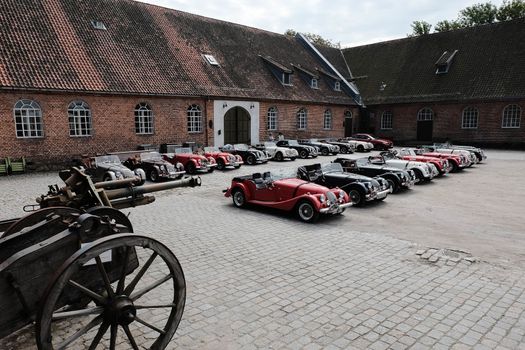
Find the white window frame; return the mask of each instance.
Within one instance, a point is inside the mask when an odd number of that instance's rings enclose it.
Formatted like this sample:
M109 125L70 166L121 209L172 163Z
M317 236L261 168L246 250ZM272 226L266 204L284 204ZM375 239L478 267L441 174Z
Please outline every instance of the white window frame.
M334 90L337 91L341 91L341 83L339 81L335 81L334 86Z
M42 111L40 105L36 101L32 100L22 99L16 103L13 109L13 115L15 123L16 138L44 138L43 124Z
M71 102L68 106L67 114L68 112L69 136L71 137L88 137L92 136L92 123L91 110L88 104L81 100L77 100Z
M300 130L306 130L307 128L307 112L306 108L302 108L298 110L297 115L297 129Z
M145 102L141 102L136 106L134 111L135 121L135 133L138 135L149 135L154 134L154 123L153 112L149 104Z
M520 106L516 104L508 104L504 109L502 113L502 128L510 129L515 128L521 128L521 114L522 110Z
M393 113L390 111L385 111L382 113L381 120L381 129L384 130L392 130L393 120Z
M432 121L434 116L434 113L432 109L428 107L427 107L420 109L417 115L417 121Z
M332 128L332 114L330 110L328 109L326 110L325 111L323 117L323 129L326 130L331 130Z
M277 107L274 106L269 108L267 114L267 130L268 130L272 131L277 130L278 115L278 111Z
M199 105L195 104L193 104L187 108L187 129L188 133L202 133L203 129L202 116L202 111Z
M314 78L312 78L310 83L310 87L313 89L318 89L318 79Z
M282 84L287 86L291 86L291 75L292 74L283 72L282 75Z
M462 129L476 129L478 128L479 118L479 112L477 108L473 107L467 107L463 110L462 115L462 123L461 125Z

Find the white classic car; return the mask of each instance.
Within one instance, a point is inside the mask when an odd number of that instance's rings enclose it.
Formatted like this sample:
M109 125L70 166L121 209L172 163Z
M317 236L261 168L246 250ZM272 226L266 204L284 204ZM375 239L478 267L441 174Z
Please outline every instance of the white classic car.
M417 182L428 181L439 175L439 171L435 165L431 163L427 163L416 161L411 161L403 160L399 159L394 156L387 156L379 155L369 157L372 164L382 165L385 164L391 167L404 170L413 170L417 178Z
M368 152L373 150L374 149L374 145L370 142L362 141L357 140L348 138L342 138L344 139L340 139L340 141L350 144L356 152Z
M277 146L278 145L274 142L269 141L262 144L254 147L260 150L264 151L270 156L272 160L281 161L288 157L291 160L295 160L299 155L298 151L294 149L285 147Z

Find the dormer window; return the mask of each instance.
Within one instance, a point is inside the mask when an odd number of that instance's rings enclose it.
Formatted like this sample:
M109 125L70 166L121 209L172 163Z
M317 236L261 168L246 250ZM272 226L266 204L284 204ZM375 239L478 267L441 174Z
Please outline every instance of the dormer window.
M445 51L436 62L435 64L436 68L436 70L435 74L439 75L440 74L444 74L448 73L451 64L454 57L458 51L459 50L455 50L453 51Z
M318 79L314 78L312 78L310 84L311 88L316 89L318 89Z
M262 56L258 55L263 59L267 66L275 77L279 80L282 85L288 86L292 86L291 80L291 76L293 72L292 70L288 68L284 65L276 61L269 56Z
M317 71L320 73L327 84L328 85L332 87L334 91L341 91L341 79L338 77L322 69L318 68L317 67Z
M341 86L339 81L335 81L334 86L334 90L337 91L341 91Z
M311 71L306 69L303 67L299 65L292 65L299 73L299 74L304 81L313 89L318 89L319 87L319 76Z
M282 76L281 83L284 85L292 85L291 82L291 74L289 73L284 73L283 71Z
M91 23L94 29L101 30L107 30L107 29L104 23L100 21L94 20L92 20Z

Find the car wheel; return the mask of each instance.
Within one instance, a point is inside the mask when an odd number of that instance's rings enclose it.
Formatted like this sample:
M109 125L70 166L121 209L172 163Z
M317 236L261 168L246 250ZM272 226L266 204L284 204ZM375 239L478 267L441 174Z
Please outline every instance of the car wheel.
M283 161L283 154L281 152L277 152L275 155L275 157L274 157L276 161Z
M240 165L236 166L233 167L236 169L238 169L242 166Z
M215 168L213 167L212 167L208 169L208 173L213 173L213 172Z
M364 146L362 145L358 145L357 147L357 151L360 152L364 152L365 150L364 151Z
M361 206L364 204L365 200L365 194L360 191L356 189L350 189L348 193L349 197L350 197L352 202L354 206Z
M290 157L291 161L295 161L296 159L296 157L291 157L291 159Z
M341 146L340 149L340 153L345 154L349 153L348 152L348 151L347 147L343 146Z
M413 169L413 170L415 174L417 179L419 180L418 183L422 183L426 181L426 180L422 173L419 169Z
M454 162L449 162L453 165L452 166L451 172L458 172L459 168L458 164Z
M329 150L326 148L322 148L321 150L321 154L324 156L328 156L329 154Z
M235 207L240 208L244 207L246 204L246 198L244 193L243 190L237 188L233 190L232 197L233 203Z
M153 182L155 182L159 181L159 174L157 169L152 169L149 174L149 180Z
M185 168L186 168L187 173L191 174L193 174L191 175L196 174L196 167L194 163L192 162L188 162Z
M300 158L305 159L308 157L308 152L305 150L301 150L299 153Z
M248 155L246 159L246 163L249 165L254 165L255 163L255 156L253 155Z
M397 184L393 179L389 178L387 179L386 179L389 184L392 191L392 193L397 193L399 190L399 188Z
M112 181L112 179L110 175L109 174L105 174L103 178L103 182Z
M306 200L300 202L297 207L297 214L300 219L304 222L308 222L309 223L313 222L317 220L319 216L319 211L318 213L312 204L312 203Z
M225 168L225 164L224 160L223 160L219 158L217 161L217 169L220 170L224 170Z

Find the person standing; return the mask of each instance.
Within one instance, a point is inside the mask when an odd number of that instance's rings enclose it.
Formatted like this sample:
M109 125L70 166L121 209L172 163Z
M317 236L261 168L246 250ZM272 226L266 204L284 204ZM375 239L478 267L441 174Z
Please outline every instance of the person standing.
M284 136L280 131L278 134L278 139L279 141L284 140Z
M270 141L274 141L275 140L274 137L273 133L269 133L268 141L269 140Z

